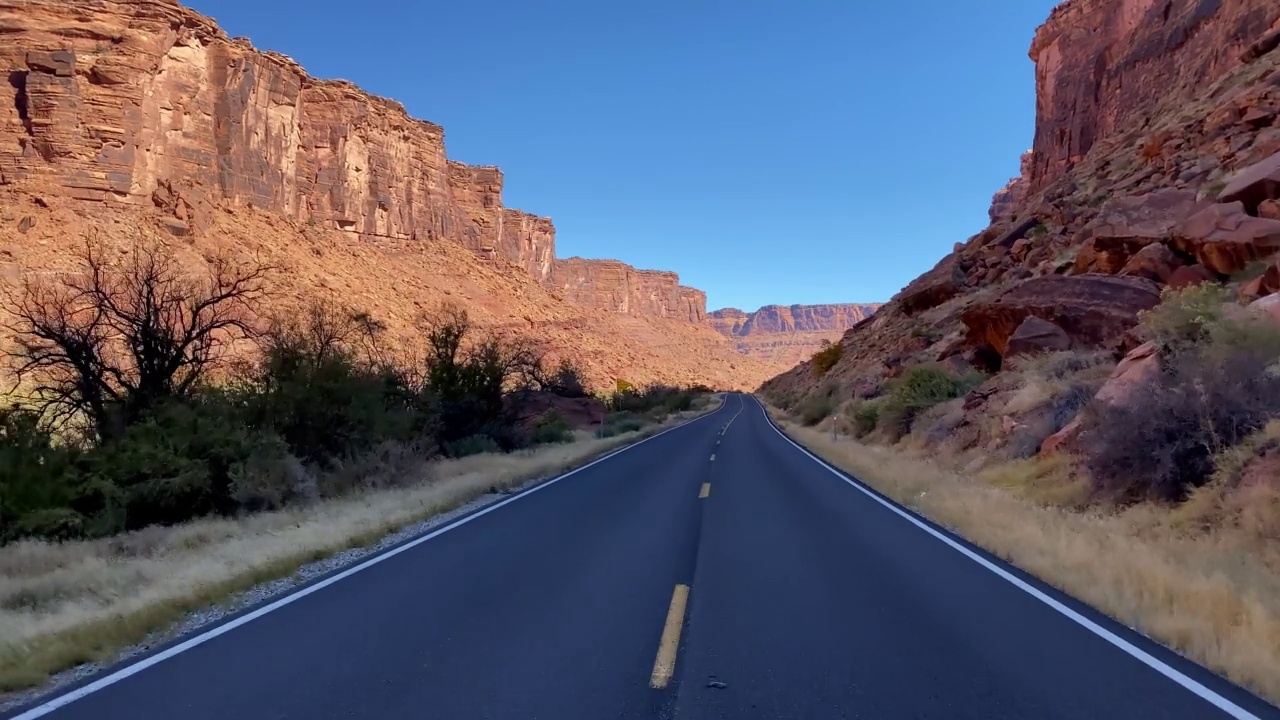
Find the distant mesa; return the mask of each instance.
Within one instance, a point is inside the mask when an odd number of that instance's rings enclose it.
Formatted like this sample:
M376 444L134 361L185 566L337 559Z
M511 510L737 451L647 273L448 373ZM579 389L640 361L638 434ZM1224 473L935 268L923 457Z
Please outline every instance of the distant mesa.
M844 332L869 317L881 306L877 303L810 305L768 305L748 313L736 308L725 308L708 313L708 320L717 331L734 341L739 352L764 361L794 364L807 358L827 341L833 341L841 337Z

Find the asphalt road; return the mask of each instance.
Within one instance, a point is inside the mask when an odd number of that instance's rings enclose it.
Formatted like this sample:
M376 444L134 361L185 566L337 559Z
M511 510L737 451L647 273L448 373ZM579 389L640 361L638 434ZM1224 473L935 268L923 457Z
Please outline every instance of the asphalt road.
M778 434L750 396L732 396L720 410L521 496L272 609L166 648L150 666L123 665L103 673L65 705L17 709L8 718L64 720L324 720L377 718L606 720L611 718L1128 719L1277 718L1278 709L980 553L835 474Z

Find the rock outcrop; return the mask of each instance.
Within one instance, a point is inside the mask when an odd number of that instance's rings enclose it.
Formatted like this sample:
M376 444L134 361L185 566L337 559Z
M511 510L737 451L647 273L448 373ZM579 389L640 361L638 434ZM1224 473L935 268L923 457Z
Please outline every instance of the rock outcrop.
M1068 0L1060 4L1035 34L1029 53L1036 66L1036 125L1029 190L1033 193L1043 189L1081 161L1095 144L1134 118L1168 99L1203 96L1204 90L1243 62L1255 45L1275 31L1280 10L1272 0ZM1148 152L1159 152L1157 139Z
M740 353L766 361L793 364L810 356L826 342L835 341L847 330L870 317L880 305L871 303L845 304L795 305L786 306L774 305L764 306L753 312L746 312L736 308L725 308L708 313L707 320L718 332L734 341Z
M1089 274L1076 276L1049 276L1030 279L1016 285L989 302L976 303L965 310L961 318L968 330L967 343L974 347L989 347L1002 356L1006 354L1011 337L1028 318L1035 317L1054 325L1063 332L1073 347L1098 347L1117 341L1138 322L1138 313L1155 306L1160 298L1158 286L1143 278Z
M588 307L608 310L616 313L674 318L700 323L706 319L706 297L703 291L680 285L678 275L668 271L640 270L616 260L601 260L573 257L554 261L548 285L571 301Z
M410 117L400 103L366 93L347 81L316 80L285 55L255 50L245 39L231 39L209 19L170 0L95 0L88 10L62 0L0 0L0 25L7 41L0 48L0 67L9 77L0 90L0 189L95 202L160 208L170 233L184 236L197 231L215 205L255 208L316 226L340 230L353 239L393 248L418 247L441 241L458 243L484 258L506 261L592 307L701 322L706 310L702 292L678 286L674 273L642 271L608 260L591 267L577 260L562 261L556 272L555 229L550 219L503 207L503 173L496 167L467 165L447 158L442 127Z
M1025 200L1030 182L1033 155L1033 151L1029 150L1022 154L1020 161L1020 174L1012 179L994 194L991 205L988 212L990 221L993 224L1010 218Z

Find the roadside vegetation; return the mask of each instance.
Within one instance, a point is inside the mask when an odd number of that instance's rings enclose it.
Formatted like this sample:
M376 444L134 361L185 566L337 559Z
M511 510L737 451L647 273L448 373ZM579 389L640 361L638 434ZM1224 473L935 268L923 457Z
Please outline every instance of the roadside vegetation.
M393 530L487 494L561 471L709 406L710 388L651 387L592 397L573 361L548 362L532 339L496 335L477 327L460 306L443 305L421 315L418 345L393 349L376 318L336 303L314 303L270 315L269 268L214 257L204 278L186 275L167 248L148 245L120 255L90 243L82 255L83 273L29 281L6 299L8 354L16 384L0 412L0 692L39 684L48 674L89 660L102 659L200 607L344 549L366 546Z
M998 555L1274 701L1280 700L1280 360L1280 326L1273 317L1242 307L1224 287L1210 284L1179 292L1167 291L1161 304L1141 317L1140 334L1155 344L1155 359L1125 387L1110 383L1117 357L1101 352L1071 350L1018 359L996 377L959 377L939 367L919 364L880 384L881 392L857 400L823 387L773 413L787 433L832 463ZM1041 452L1044 441L1076 421L1078 438L1058 452ZM815 421L811 409L814 396L826 398L830 411ZM1107 399L1094 397L1107 384Z

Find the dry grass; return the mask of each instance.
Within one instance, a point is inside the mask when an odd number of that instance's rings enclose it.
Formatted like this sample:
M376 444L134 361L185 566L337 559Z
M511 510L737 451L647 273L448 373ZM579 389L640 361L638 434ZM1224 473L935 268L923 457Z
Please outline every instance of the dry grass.
M372 545L388 533L456 507L485 494L518 486L527 480L557 474L676 423L719 407L719 400L701 408L674 416L658 426L602 439L581 432L575 442L505 455L484 455L418 464L416 484L327 501L294 510L259 514L237 519L207 519L172 527L155 527L107 539L58 543L24 541L0 547L0 693L39 685L52 673L86 662L103 660L182 619L189 612L217 603L262 582L291 575L302 565L348 549Z
M911 457L889 448L863 445L845 437L835 442L827 434L781 419L780 424L790 436L820 456L909 507L946 526L989 551L1270 699L1280 702L1280 542L1261 540L1238 523L1206 531L1187 531L1167 508L1146 503L1120 512L1074 512L1057 506L1047 498L1033 499L1037 493L1051 492L1048 480L1064 478L1063 468L1032 463L990 471L981 479L950 470L927 458ZM1057 490L1070 495L1070 487Z

